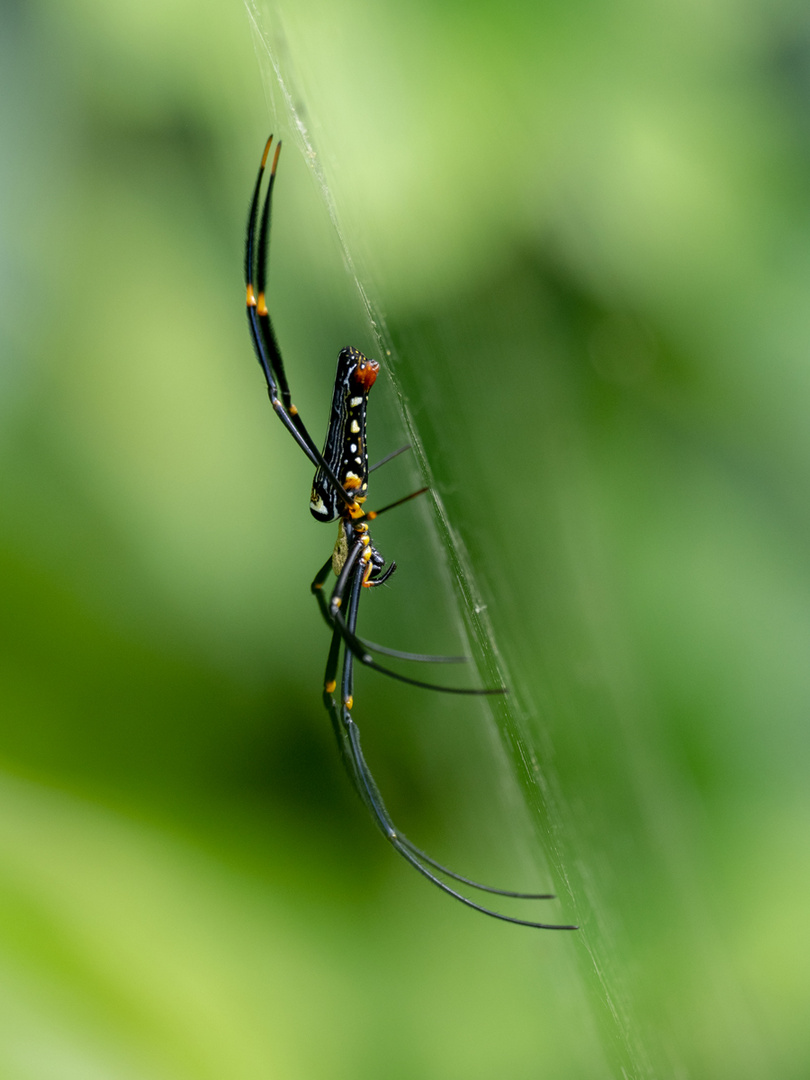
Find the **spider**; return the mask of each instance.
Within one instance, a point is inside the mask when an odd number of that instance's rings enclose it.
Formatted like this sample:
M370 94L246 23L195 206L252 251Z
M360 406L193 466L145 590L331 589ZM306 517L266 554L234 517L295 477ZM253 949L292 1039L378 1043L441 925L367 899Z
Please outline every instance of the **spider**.
M409 661L453 662L462 658L403 653L357 637L358 608L363 589L381 586L396 571L396 562L387 563L372 541L368 524L381 514L427 491L425 487L376 511L365 510L369 473L366 437L367 398L379 371L380 363L347 346L339 354L328 429L322 452L318 449L292 401L281 354L266 303L266 282L272 197L281 144L276 145L263 204L260 196L273 136L266 143L251 200L246 237L245 274L248 324L255 351L266 380L272 408L316 470L310 501L311 514L320 522L338 523L338 538L333 552L310 586L332 635L325 673L323 695L345 767L356 790L376 824L396 851L434 885L470 908L502 921L543 929L577 929L519 919L488 908L457 891L443 877L476 890L505 897L536 900L554 899L553 895L520 893L484 885L446 868L413 844L393 823L362 752L359 731L353 717L354 661L410 685L441 692L476 695L505 693L504 688L478 689L447 687L406 676L377 662L374 653ZM323 588L331 570L337 579L327 602Z

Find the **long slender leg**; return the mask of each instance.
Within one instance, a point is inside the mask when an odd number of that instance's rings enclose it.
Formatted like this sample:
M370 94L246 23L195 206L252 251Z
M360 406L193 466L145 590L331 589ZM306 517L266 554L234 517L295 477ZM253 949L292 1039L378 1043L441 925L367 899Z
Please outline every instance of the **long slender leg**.
M398 832L388 812L362 752L359 731L352 717L353 697L353 654L345 646L341 685L342 701L339 718L347 739L341 741L341 748L345 750L351 762L349 773L361 798L371 813L377 825L395 849L416 869L435 885L465 905L499 920L541 929L577 929L570 925L548 924L519 919L490 909L465 897L435 875L424 863L472 887L495 894L528 899L551 899L548 894L522 894L483 885L449 870L429 857ZM356 627L359 602L362 586L362 571L357 568L351 582L347 615L347 621L353 632ZM330 695L327 704L335 725L337 709L334 697Z
M437 663L467 663L469 658L463 656L450 656L430 654L420 654L397 650L363 639L362 644L366 652L374 652L410 662ZM323 587L332 567L331 555L316 575L311 585L311 591L315 596L322 615L330 629L334 629L334 621L324 595ZM422 488L387 505L376 511L369 512L364 518L371 520L390 510L395 508L426 492L429 488ZM366 582L367 586L373 587L383 584L397 565L393 562L382 577ZM384 464L391 457L403 452L410 447L404 447L383 460L378 465ZM332 595L342 597L344 591L337 586Z
M328 622L340 631L347 649L364 665L399 681L425 689L431 689L440 692L477 696L507 693L505 688L463 688L449 687L411 678L377 663L359 638L349 629L340 609L343 602L346 585L353 570L366 546L362 540L358 540L351 549L332 593L328 611ZM361 579L358 587L362 587L363 583Z
M267 288L267 273L269 258L269 246L273 191L281 145L279 140L274 156L260 220L256 265L257 307L258 325L265 351L277 380L284 406L291 418L293 423L316 457L320 457L320 451L303 423L296 407L292 402L291 395L278 342L266 302Z
M364 665L404 683L441 692L476 696L506 693L506 688L456 688L414 679L380 665L373 658L360 639L349 629L340 609L343 601L347 583L353 570L366 546L363 540L357 540L349 553L333 590L328 610L328 622L340 631L347 649ZM358 588L362 588L363 582L361 577Z
M292 403L281 356L267 309L264 289L266 272L265 266L268 248L271 199L281 143L277 145L271 168L269 185L264 205L259 233L258 259L256 253L256 233L261 187L272 140L272 135L265 147L252 197L248 220L245 261L246 304L249 329L257 357L266 379L271 405L282 422L314 466L323 470L340 498L347 506L354 505L355 499L345 489L332 469L325 461ZM258 298L254 287L254 273L258 287Z
M403 504L418 496L427 492L430 488L423 487L389 504L378 510L365 513L362 518L369 521L373 520L382 514Z
M416 853L417 849L398 834L386 811L373 778L362 756L358 729L344 706L343 713L343 722L347 730L351 752L354 757L357 773L364 791L364 801L371 811L381 830L395 849L416 869L435 885L465 905L499 920L540 929L561 930L577 930L577 926L570 924L550 924L521 919L495 911L475 902L458 892L431 872ZM476 888L500 895L518 897L524 895L481 885L438 866L434 860L424 860L456 879ZM545 895L525 894L524 899L550 899Z
M336 629L333 633L324 677L323 700L326 708L329 713L341 758L354 787L359 791L359 779L357 775L353 757L349 748L345 730L341 724L335 698L337 669L342 641L339 633Z
M357 622L360 598L363 582L363 568L358 565L350 581L348 607L347 613L350 625L356 626ZM344 657L341 687L342 702L345 708L351 709L353 701L353 656L346 650L344 640Z
M319 454L291 402L280 354L266 311L263 288L260 289L261 309L253 286L256 257L256 229L262 181L272 141L272 135L265 146L253 193L249 212L245 256L245 274L247 313L250 332L256 354L265 377L272 406L287 429L313 464L318 465ZM281 143L276 148L270 175L270 185L265 207L271 196ZM258 242L262 260L266 257L267 238L266 229ZM280 400L277 380L281 383L284 402ZM269 227L269 210L266 223L262 223ZM262 271L262 285L265 276Z
M488 696L508 693L506 687L486 688L470 688L452 687L411 678L377 663L362 641L348 627L339 607L330 604L329 613L333 625L340 630L348 651L363 665L406 684L434 691L469 696Z
M279 346L266 303L266 290L272 199L278 161L282 144L279 140L274 156L260 221L256 262L257 309L259 328L264 346L277 380L284 406L293 416L297 416L297 411L292 403L290 391ZM263 164L270 146L268 141ZM262 173L260 170L259 181L260 186Z
M390 656L401 660L414 662L455 664L468 662L468 658L464 656L451 656L411 653L393 649L362 638L363 644L366 650ZM329 574L332 569L332 560L331 556L321 568L311 584L311 591L317 600L320 612L331 630L335 630L334 621L330 618L329 607L324 594L324 585Z
M373 472L401 454L411 449L411 444L407 444L390 453L369 467L369 473Z
M346 559L331 596L330 604L323 615L331 628L339 630L347 648L361 663L370 668L406 684L445 693L451 693L473 696L500 694L507 693L506 688L461 688L445 686L411 678L377 663L366 645L348 626L340 610L349 579L366 545L359 539L353 546ZM324 564L313 582L312 590L321 606L325 604L322 594L324 582L328 573L328 564ZM362 577L358 588L363 586Z
M465 656L460 656L412 653L391 648L362 638L362 643L367 650L398 659L411 662L442 664L461 664L469 662L469 658Z

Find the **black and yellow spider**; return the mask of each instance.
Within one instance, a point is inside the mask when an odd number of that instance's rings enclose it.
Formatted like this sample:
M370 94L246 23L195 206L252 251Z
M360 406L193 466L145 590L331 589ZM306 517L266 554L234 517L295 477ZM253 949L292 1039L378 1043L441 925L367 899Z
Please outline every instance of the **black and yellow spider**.
M396 563L387 563L372 541L368 524L379 515L424 492L424 488L377 511L365 511L369 472L366 430L367 397L380 369L378 362L347 346L339 354L327 435L322 452L316 446L292 401L280 351L266 304L266 277L272 196L281 143L277 144L270 171L269 182L259 218L261 187L272 142L272 135L265 147L253 193L247 228L245 267L247 313L251 338L266 380L273 409L316 470L309 510L319 522L338 522L338 539L332 554L316 576L311 586L332 635L322 696L332 721L342 758L354 786L383 834L399 854L436 886L464 904L494 918L521 925L547 929L576 929L518 919L489 909L461 894L438 875L478 890L501 896L537 900L554 899L551 894L525 894L486 886L449 870L418 848L395 828L362 752L358 729L352 716L354 665L355 661L395 679L419 687L444 692L475 695L504 693L504 689L456 689L415 679L385 667L374 658L374 653L412 661L450 661L457 658L404 653L371 643L357 636L358 607L363 589L379 586L394 574ZM331 569L337 578L328 601L324 595L324 585Z

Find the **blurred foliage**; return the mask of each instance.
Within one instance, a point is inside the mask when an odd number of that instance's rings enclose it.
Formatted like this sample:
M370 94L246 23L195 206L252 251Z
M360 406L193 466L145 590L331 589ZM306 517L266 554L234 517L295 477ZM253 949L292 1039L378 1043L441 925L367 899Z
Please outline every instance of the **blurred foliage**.
M810 598L808 485L810 374L810 16L792 0L695 4L486 2L206 4L6 3L0 15L0 114L3 131L0 364L0 559L3 575L0 723L0 1073L11 1078L408 1077L807 1076L810 942L805 927ZM309 468L270 412L245 331L240 271L247 198L268 127L285 137L274 218L273 309L298 404L315 434L325 426L334 359L342 344L378 348L302 142L306 128L361 280L386 320L383 338L462 560L473 567L511 696L492 709L358 677L357 722L395 818L436 856L479 878L561 893L542 913L582 922L578 935L533 934L475 917L428 887L385 848L342 776L319 696L328 638L307 589L333 540L308 517ZM401 568L362 612L368 636L408 649L450 653L466 646L448 582L453 563L425 502L378 522L379 545ZM372 454L382 456L406 440L393 386L380 383L372 401ZM375 501L386 502L419 483L418 460L403 457L374 476ZM265 46L279 62L299 127L294 125Z

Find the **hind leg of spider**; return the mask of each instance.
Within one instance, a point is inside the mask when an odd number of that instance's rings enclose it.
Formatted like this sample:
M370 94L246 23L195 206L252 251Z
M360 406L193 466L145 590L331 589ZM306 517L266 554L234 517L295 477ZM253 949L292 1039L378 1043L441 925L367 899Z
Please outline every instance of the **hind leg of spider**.
M323 470L346 505L353 503L353 498L343 487L331 467L324 462L322 455L303 422L292 400L280 351L266 303L266 273L268 253L272 196L281 143L277 144L270 171L270 176L260 220L259 213L262 183L272 142L272 136L267 141L254 187L247 223L244 267L246 291L246 309L250 333L256 355L265 377L271 404L276 414L314 466Z
M355 788L383 834L402 857L436 886L462 903L488 916L508 922L543 929L577 929L571 925L547 924L506 915L479 904L462 895L435 874L431 868L470 887L498 895L527 899L552 899L549 894L524 894L484 885L451 871L425 854L397 830L388 812L362 752L359 731L352 717L353 697L353 655L344 642L341 687L342 704L338 707L335 697L337 666L336 629L327 666L327 684L324 695L340 745L343 758ZM363 582L362 568L357 567L353 576L349 595L348 622L352 629L356 628L359 603Z
M292 401L279 348L266 306L265 285L271 201L281 143L277 144L271 167L269 183L259 226L259 212L261 188L273 139L271 135L265 146L252 196L248 219L244 265L248 322L255 350L267 382L270 399L279 417L308 456L317 455L317 448L302 422ZM257 225L258 229L258 254L257 249Z
M292 400L281 353L266 303L266 290L272 199L281 147L281 141L277 143L270 170L266 194L259 218L260 193L273 138L272 134L265 145L253 193L248 221L245 255L245 276L250 327L259 360L267 378L271 401L275 402L280 397L284 413L312 453L318 455L318 449L302 421Z

